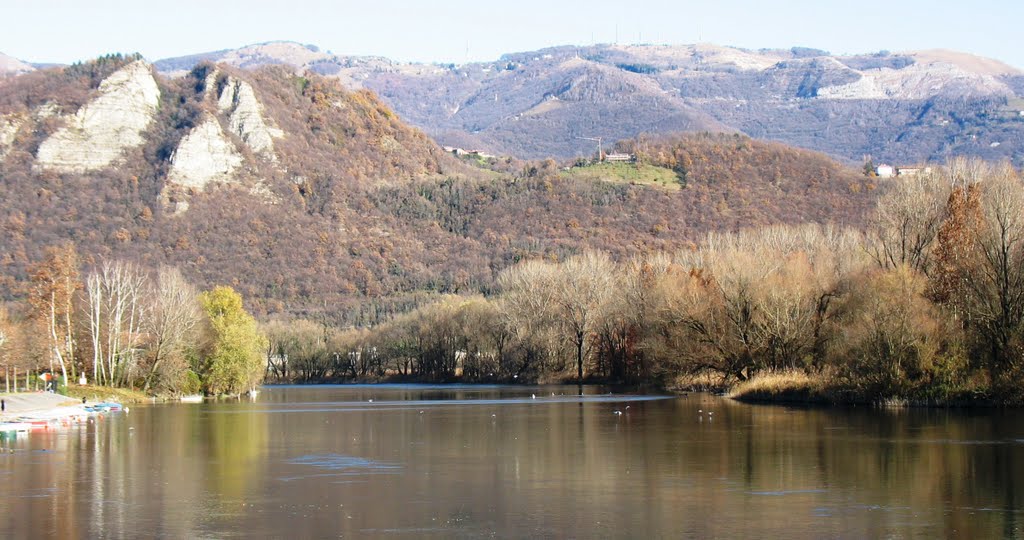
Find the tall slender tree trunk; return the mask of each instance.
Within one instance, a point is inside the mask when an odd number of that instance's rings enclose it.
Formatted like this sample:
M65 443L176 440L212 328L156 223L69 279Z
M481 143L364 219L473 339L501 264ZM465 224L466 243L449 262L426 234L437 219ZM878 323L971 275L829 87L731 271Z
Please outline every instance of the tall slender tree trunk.
M59 347L59 338L57 334L56 323L56 316L55 305L56 301L55 294L51 291L51 299L50 306L51 310L50 319L50 330L53 346L54 357L58 360L65 386L67 383L67 373L65 365L65 361ZM51 361L51 373L52 371L52 359Z
M76 375L73 332L71 316L73 292L74 289L70 283L66 283L65 290L67 292L65 308L66 340L66 345L68 353L68 361L70 365L71 377L75 379ZM68 384L67 375L65 372L64 376L66 385Z
M577 370L577 379L581 384L583 380L583 357L584 339L585 335L581 332L577 332L576 337L577 359L576 358Z

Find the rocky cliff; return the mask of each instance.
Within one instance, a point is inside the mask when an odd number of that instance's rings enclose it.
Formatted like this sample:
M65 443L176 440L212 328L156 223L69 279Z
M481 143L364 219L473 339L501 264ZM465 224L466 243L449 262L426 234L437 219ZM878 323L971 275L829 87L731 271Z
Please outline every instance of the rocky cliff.
M11 115L7 117L0 116L0 161L3 160L10 149L15 138L23 123L22 119L15 115Z
M108 77L100 84L97 95L70 117L65 119L65 125L41 143L37 155L37 162L41 167L58 171L80 173L100 169L108 166L121 156L124 150L141 145L144 141L142 134L150 125L155 117L160 97L160 90L148 64L140 60L123 67Z
M256 97L253 87L248 83L229 76L225 81L218 102L218 108L221 113L228 115L230 131L240 137L243 142L256 153L272 161L276 159L273 152L274 146L274 139L283 137L283 131L271 125L264 116L263 107Z
M207 117L181 140L171 159L171 167L168 174L168 183L200 191L212 182L230 182L233 178L233 174L244 160L230 139L226 137L218 120L212 117Z

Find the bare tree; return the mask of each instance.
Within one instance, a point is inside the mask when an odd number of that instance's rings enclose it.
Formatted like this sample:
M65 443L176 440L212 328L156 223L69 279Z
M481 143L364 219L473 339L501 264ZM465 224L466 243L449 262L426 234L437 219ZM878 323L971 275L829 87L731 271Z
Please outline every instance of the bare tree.
M136 365L142 342L142 326L147 309L141 300L146 276L130 263L106 261L101 268L90 273L87 279L87 290L90 331L94 354L93 377L97 384L116 385L124 384L129 380Z
M814 225L798 226L780 226L723 234L711 234L698 248L677 254L678 264L690 274L671 276L660 292L661 302L656 320L663 326L662 341L681 348L677 353L664 346L658 348L661 354L676 355L685 372L716 371L725 377L743 379L755 370L806 367L823 362L826 324L831 316L831 304L848 272L863 265L858 234L849 231ZM686 334L695 346L685 348Z
M601 356L606 358L609 375L619 379L631 376L645 377L649 375L648 354L645 336L649 331L656 302L657 289L660 283L673 264L670 256L662 252L654 252L635 257L626 263L619 273L619 283L599 324L598 340L600 344Z
M927 275L930 269L932 254L939 230L945 217L946 205L952 184L960 172L948 173L937 171L895 180L888 192L879 202L871 223L866 248L873 260L884 270L904 266Z
M510 330L523 350L523 358L511 370L514 377L522 374L528 370L536 368L535 364L548 350L556 320L553 307L555 302L555 268L553 264L534 260L529 260L507 269L499 276L498 283L502 290L501 309L504 323Z
M158 376L167 381L177 381L189 366L182 361L183 349L193 341L201 316L195 288L185 279L176 267L161 267L157 273L155 286L149 291L150 299L148 315L143 322L143 328L149 339L149 372L145 379L144 390L149 390ZM171 362L174 366L166 366Z
M930 379L952 333L944 324L944 320L936 306L927 300L925 293L927 283L923 275L906 265L889 270L872 269L857 277L850 295L844 296L839 337L834 347L839 361L837 368L848 388L861 396L876 399L880 397L905 395L913 386Z
M575 349L577 380L583 380L585 350L588 336L593 333L609 304L616 285L616 268L606 254L589 251L570 258L560 265L556 276L555 303L557 319Z
M1019 345L1024 317L1024 198L1023 187L1016 172L1007 163L999 166L977 171L983 177L981 205L985 225L976 231L977 272L969 275L965 282L968 294L969 315L989 345L989 371L991 379L996 380L1006 371L1016 366L1020 359Z
M64 383L67 383L69 366L74 377L75 373L74 359L75 348L72 307L76 293L80 287L78 268L78 258L73 244L67 243L60 247L47 249L46 258L34 267L31 274L31 286L29 292L29 301L32 316L37 320L45 322L49 342L51 371L54 359L59 363Z

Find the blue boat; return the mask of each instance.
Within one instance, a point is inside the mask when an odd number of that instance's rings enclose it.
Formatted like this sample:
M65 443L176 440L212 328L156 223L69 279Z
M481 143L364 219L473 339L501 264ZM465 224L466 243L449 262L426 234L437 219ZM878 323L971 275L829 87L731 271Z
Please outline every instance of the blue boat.
M83 409L88 412L102 413L103 412L114 412L122 410L122 406L120 403L112 402L105 402L92 405L83 406Z

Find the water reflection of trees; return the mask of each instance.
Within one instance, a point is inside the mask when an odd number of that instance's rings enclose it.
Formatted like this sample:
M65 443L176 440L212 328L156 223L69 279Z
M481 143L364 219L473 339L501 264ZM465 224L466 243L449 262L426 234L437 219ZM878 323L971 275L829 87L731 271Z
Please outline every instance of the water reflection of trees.
M422 530L424 536L479 535L495 530L510 536L765 537L1006 537L1020 534L1018 486L1024 485L1018 412L937 410L805 409L744 405L708 396L649 402L613 403L566 403L544 396L526 403L441 405L397 408L377 404L396 400L473 399L497 397L481 390L401 390L383 395L379 387L347 390L349 403L336 411L292 412L311 391L300 388L281 402L275 393L262 404L220 404L215 407L151 407L104 423L40 436L31 443L53 453L19 461L7 478L46 497L0 501L0 509L10 517L3 532L15 538L43 534L65 538L133 535L142 529L157 536L194 537L244 530L304 537L363 536L374 530ZM363 457L370 464L360 469L324 469L295 461L301 456ZM373 469L374 463L399 467Z

